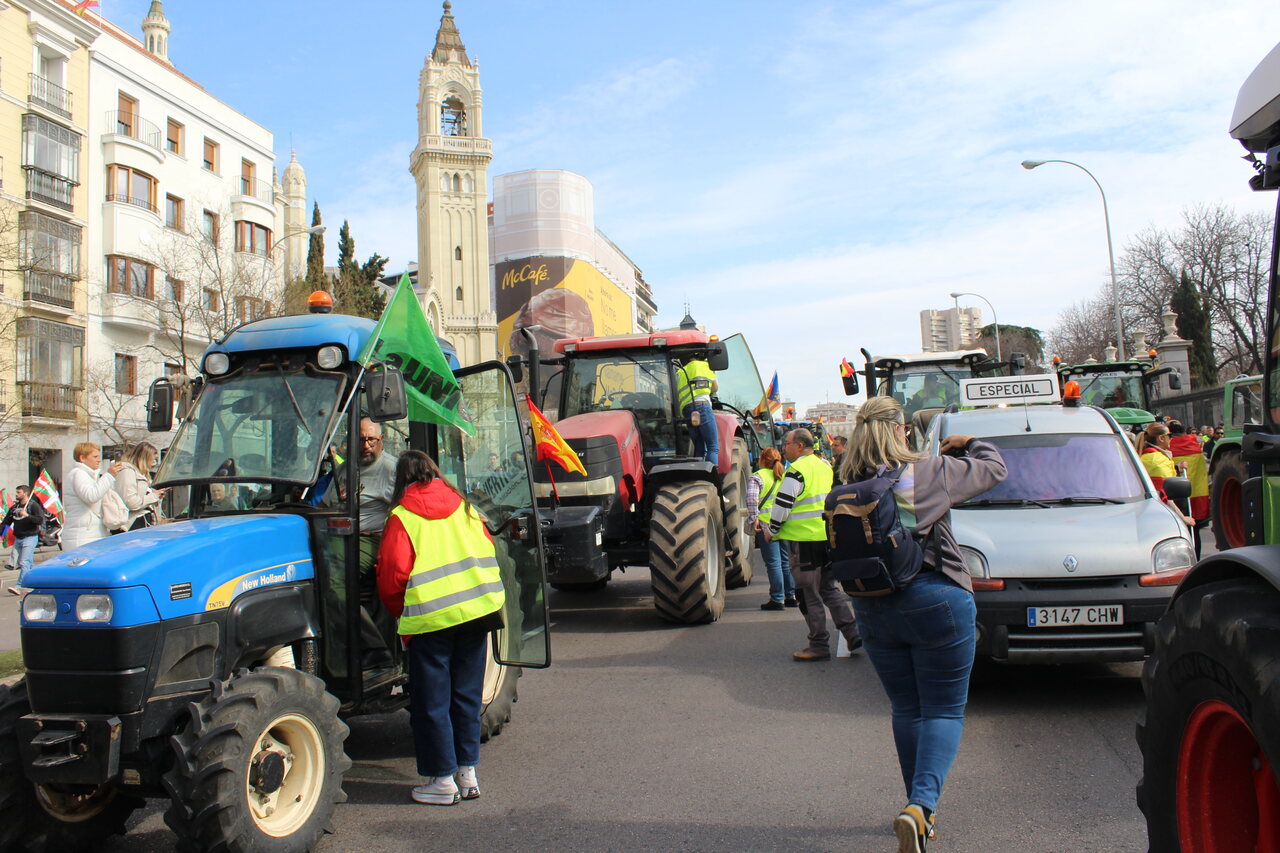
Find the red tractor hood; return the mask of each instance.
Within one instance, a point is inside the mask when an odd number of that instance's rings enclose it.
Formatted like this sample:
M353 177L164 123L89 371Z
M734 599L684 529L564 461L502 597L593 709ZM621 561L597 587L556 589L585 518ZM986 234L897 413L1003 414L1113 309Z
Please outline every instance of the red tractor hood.
M556 429L582 459L588 470L587 480L605 475L592 462L598 457L593 448L598 447L601 439L610 439L616 446L616 458L621 468L621 476L617 485L620 496L628 503L638 501L643 495L643 460L640 434L633 413L629 410L616 410L585 413L560 420L555 425Z

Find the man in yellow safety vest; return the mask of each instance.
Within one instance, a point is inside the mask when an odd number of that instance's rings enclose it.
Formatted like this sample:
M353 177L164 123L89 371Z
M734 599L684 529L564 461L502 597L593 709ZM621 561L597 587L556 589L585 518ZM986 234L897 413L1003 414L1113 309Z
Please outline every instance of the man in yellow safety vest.
M782 452L790 464L775 497L766 534L768 538L780 540L789 550L791 571L794 579L799 605L808 626L808 647L793 654L794 660L806 662L826 660L831 656L824 604L836 627L846 638L851 651L860 647L862 643L848 597L837 585L828 568L823 507L833 482L831 466L814 453L814 438L807 429L799 428L787 432Z
M677 367L677 398L680 411L688 423L694 444L694 454L717 465L719 456L719 438L711 402L711 395L719 389L715 373L704 358L696 357Z

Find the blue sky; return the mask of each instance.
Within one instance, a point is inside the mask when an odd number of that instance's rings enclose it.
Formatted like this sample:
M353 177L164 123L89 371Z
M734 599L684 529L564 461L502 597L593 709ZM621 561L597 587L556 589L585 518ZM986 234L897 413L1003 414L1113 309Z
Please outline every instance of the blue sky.
M696 318L717 333L746 332L765 380L777 369L784 395L804 405L842 398L835 366L842 356L919 350L918 310L951 306L949 291L978 291L995 305L1000 322L1049 329L1057 313L1107 282L1106 240L1098 191L1083 173L1062 164L1022 171L1021 159L1070 159L1088 165L1107 191L1117 255L1134 235L1150 226L1173 227L1189 205L1227 203L1242 211L1274 209L1275 195L1251 195L1239 146L1226 134L1235 95L1244 78L1280 38L1280 6L1232 0L1210 4L1180 0L987 2L659 2L561 0L454 0L453 13L468 52L481 63L485 135L494 141L493 175L530 168L564 168L583 174L595 184L597 225L645 271L666 325L678 322L687 299ZM390 270L415 259L414 185L407 162L415 142L418 75L439 26L440 2L168 1L171 61L216 96L273 130L281 167L295 147L327 225L331 257L341 219L350 219L360 257L376 251L391 258ZM150 0L101 0L101 13L136 34Z

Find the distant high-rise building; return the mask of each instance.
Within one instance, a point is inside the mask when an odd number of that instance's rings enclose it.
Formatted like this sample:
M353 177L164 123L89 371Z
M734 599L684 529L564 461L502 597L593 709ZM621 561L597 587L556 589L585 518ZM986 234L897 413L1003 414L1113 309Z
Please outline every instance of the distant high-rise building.
M922 350L926 352L937 352L959 350L975 347L980 336L979 331L983 326L981 309L974 307L960 308L955 307L943 310L925 309L920 312Z

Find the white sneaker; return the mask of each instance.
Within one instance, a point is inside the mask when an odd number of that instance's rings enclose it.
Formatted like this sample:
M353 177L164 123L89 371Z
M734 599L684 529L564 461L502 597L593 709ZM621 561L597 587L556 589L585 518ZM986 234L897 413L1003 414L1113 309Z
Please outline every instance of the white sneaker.
M460 795L462 799L476 799L480 797L480 791L474 766L459 766L456 776L457 784L460 790Z
M452 776L443 777L427 777L425 784L414 786L411 793L414 801L419 803L444 806L450 806L459 802L460 798L459 789Z

